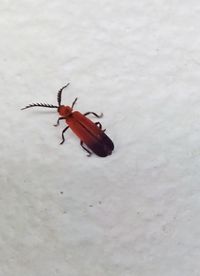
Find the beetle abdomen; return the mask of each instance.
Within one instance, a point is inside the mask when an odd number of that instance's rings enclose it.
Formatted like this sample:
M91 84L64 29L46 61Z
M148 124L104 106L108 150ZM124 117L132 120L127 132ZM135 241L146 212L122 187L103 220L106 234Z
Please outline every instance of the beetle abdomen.
M72 130L79 138L89 148L96 154L99 156L104 157L111 154L114 148L114 145L110 138L94 123L89 119L84 116L84 115L77 111L76 111L72 113L72 114L66 121L69 126Z
M99 156L104 157L105 157L112 154L113 148L114 150L114 145L111 139L102 131L102 133L101 133L96 141L92 140L89 144L86 144L93 152Z

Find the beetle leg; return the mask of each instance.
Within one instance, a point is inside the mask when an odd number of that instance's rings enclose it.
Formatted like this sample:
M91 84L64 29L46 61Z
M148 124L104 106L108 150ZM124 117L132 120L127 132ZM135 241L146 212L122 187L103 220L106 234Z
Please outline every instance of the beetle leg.
M99 115L93 112L86 112L86 113L82 115L86 116L90 114L92 114L96 117L99 118L103 117L103 113L102 113Z
M58 117L57 123L54 125L55 127L59 125L59 121L62 120L66 119L66 117L60 117L59 119Z
M78 99L79 98L75 98L75 99L72 104L71 108L73 109L73 108L75 104Z
M88 155L86 156L90 157L92 153L83 145L83 141L80 141L80 144L82 148L86 151L87 151Z
M102 129L102 126L100 122L95 122L96 125L101 129ZM105 129L101 130L104 132L107 130Z
M100 122L95 122L96 125L101 129L102 129L102 126Z
M64 134L69 127L68 125L62 132L62 142L61 140L60 145L64 143L65 141Z

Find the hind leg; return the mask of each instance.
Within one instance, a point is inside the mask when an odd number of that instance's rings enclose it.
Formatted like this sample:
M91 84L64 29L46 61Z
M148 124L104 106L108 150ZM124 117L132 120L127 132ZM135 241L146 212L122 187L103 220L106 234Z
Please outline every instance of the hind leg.
M81 147L89 154L86 156L90 157L92 155L92 151L91 153L83 144L83 141L80 141L80 143Z
M101 129L102 129L102 126L100 122L96 122L95 124ZM107 130L105 129L101 130L104 132Z

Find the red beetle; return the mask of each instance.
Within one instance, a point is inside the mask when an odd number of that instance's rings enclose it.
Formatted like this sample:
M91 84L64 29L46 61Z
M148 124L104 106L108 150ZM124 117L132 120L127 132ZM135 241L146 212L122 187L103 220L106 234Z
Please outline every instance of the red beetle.
M40 103L31 104L21 109L22 110L33 107L39 107L56 108L61 117L59 117L55 126L59 125L60 120L65 120L68 126L62 131L62 140L60 144L63 144L65 140L64 135L65 131L69 128L79 137L81 141L80 143L83 149L87 152L89 157L93 151L97 155L101 157L105 157L111 154L114 148L114 145L111 139L105 134L105 130L102 130L102 126L99 121L95 123L86 117L87 115L92 114L97 118L101 118L104 114L98 115L93 112L89 112L82 114L77 111L73 111L73 108L77 100L77 97L73 102L71 107L67 106L61 105L61 98L63 89L67 87L70 83L61 88L58 92L57 96L58 106L48 104ZM86 144L87 148L83 145Z

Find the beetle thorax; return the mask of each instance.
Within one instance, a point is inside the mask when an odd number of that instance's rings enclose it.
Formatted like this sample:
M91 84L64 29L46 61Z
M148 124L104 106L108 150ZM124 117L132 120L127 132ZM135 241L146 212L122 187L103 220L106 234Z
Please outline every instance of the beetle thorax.
M58 107L58 112L62 117L66 117L70 115L72 112L72 108L68 106L67 106L62 105Z

